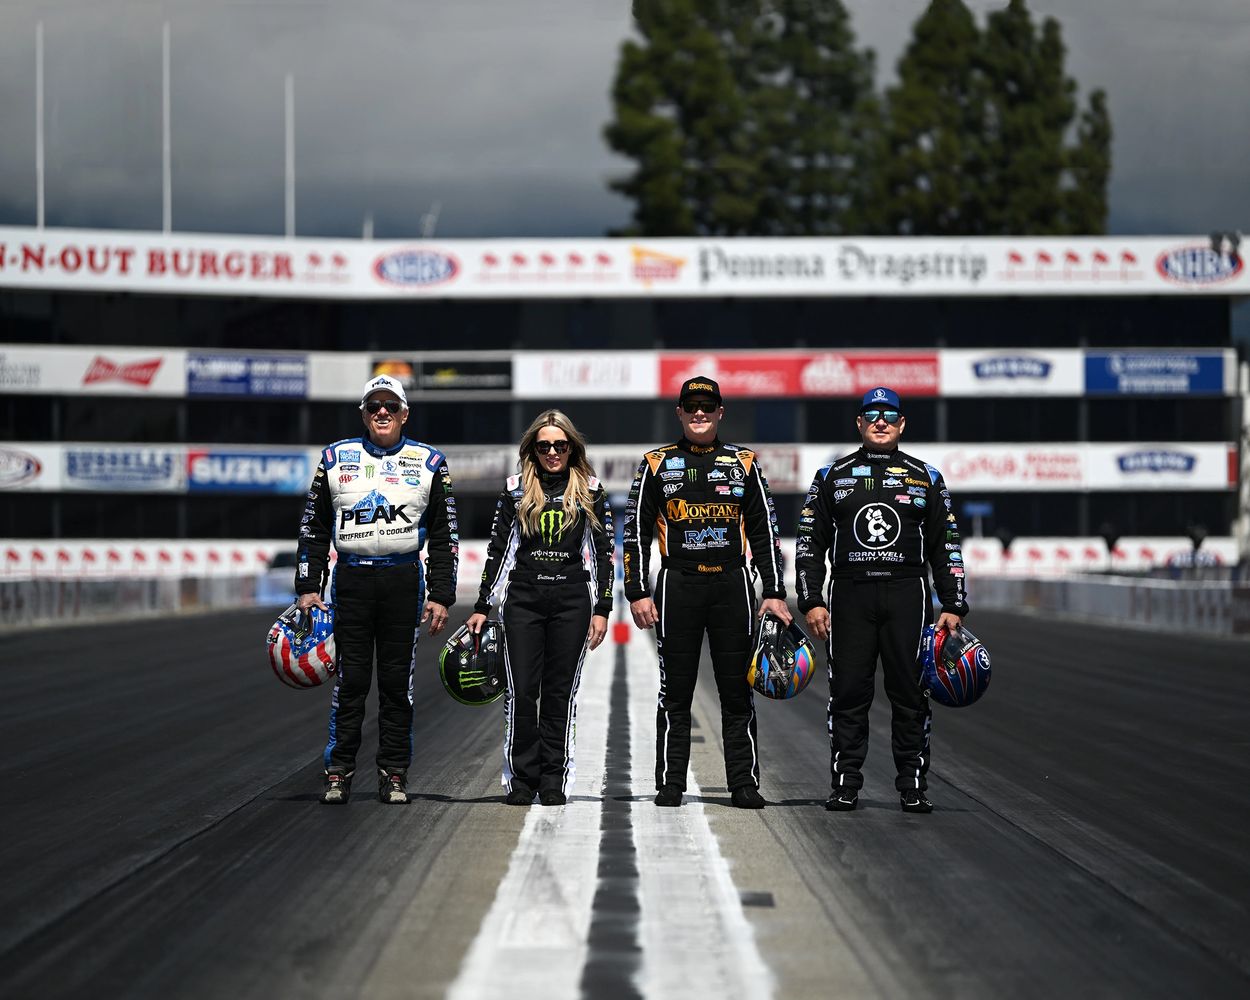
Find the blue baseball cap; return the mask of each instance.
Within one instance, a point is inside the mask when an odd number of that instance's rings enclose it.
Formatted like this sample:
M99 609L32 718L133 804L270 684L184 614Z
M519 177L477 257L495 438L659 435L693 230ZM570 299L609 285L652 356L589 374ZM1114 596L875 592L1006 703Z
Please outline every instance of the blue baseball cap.
M861 411L873 408L893 409L901 412L901 402L897 393L892 389L885 387L875 387L867 392L862 398Z

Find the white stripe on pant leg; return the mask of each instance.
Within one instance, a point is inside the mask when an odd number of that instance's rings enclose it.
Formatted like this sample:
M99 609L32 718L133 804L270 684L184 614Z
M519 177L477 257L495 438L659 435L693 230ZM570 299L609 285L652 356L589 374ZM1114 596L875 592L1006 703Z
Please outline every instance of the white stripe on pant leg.
M919 582L921 587L921 611L920 632L916 652L916 660L918 661L923 642L926 623L928 616L926 604L930 600L926 578L921 577ZM925 759L923 752L918 755L920 766L916 769L914 778L915 786L919 790L920 784L921 769L924 765ZM929 723L926 719L926 730Z
M663 708L665 719L662 784L668 784L668 753L671 724L667 704L667 680L662 648L667 605L666 593L667 577L667 570L662 567L659 574L660 596L660 618L657 628L657 651L660 680L659 707Z
M513 743L516 707L515 688L506 639L506 624L504 628L505 640L503 644L503 655L507 686L505 694L505 734L503 752L503 767L501 783L510 793L515 774L511 761L511 755ZM503 620L503 608L500 607L500 619Z
M577 697L584 663L589 647L589 634L582 646L570 691L564 736L563 754L564 758L563 775L561 790L566 796L570 795L575 784L576 768L575 758ZM592 582L589 586L590 592L590 617L588 627L594 616L594 597L596 589Z
M751 713L747 726L747 734L751 749L752 764L751 772L757 788L759 784L759 765L756 741L751 733L751 725L756 719L754 704L753 692L748 688L748 697ZM753 632L752 610L752 595L746 568L742 569L747 613L747 624L748 646L749 646Z

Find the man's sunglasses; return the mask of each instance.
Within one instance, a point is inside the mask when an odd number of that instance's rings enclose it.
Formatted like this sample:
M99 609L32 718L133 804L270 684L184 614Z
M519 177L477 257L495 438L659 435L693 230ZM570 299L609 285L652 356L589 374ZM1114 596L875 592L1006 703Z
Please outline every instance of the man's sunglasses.
M535 448L538 453L545 455L554 450L557 454L562 455L568 452L570 444L568 440L549 441L543 440L536 441Z
M364 405L364 409L370 414L377 414L380 410L384 408L392 415L397 414L402 408L402 403L398 400L393 399L383 400L369 399Z
M692 414L699 412L707 414L715 413L719 409L720 404L710 400L688 400L681 404L685 413Z
M896 425L899 421L901 417L901 413L897 410L870 409L862 411L861 415L866 422L874 423L883 418L889 425Z

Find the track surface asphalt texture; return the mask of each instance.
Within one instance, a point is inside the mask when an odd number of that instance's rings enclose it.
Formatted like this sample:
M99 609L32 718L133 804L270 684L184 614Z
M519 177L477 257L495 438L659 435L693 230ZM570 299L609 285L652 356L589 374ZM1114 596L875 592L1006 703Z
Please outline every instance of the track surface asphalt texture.
M878 683L864 793L854 814L829 814L821 807L829 784L823 677L793 703L757 703L766 811L730 809L720 761L719 720L706 661L696 701L695 772L702 802L778 997L1205 997L1250 997L1250 645L982 612L968 621L993 652L994 682L982 703L963 712L935 708L930 816L903 815L892 787L887 703ZM286 690L270 673L261 644L274 610L6 634L0 724L7 750L0 759L0 956L6 997L230 997L443 996L454 979L504 876L528 811L502 805L499 776L502 709L458 706L442 692L436 668L440 641L424 637L418 648L411 805L387 808L375 800L373 698L351 804L341 809L318 804L329 690ZM651 759L634 756L635 792L650 786ZM612 670L611 656L586 666Z

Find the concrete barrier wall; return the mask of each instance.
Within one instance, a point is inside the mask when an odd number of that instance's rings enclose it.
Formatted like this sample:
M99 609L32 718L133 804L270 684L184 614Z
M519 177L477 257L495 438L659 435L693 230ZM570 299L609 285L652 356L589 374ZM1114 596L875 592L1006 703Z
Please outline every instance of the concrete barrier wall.
M1227 581L1196 582L1129 578L1072 576L1061 578L1026 578L988 577L973 580L969 598L973 608L1020 610L1115 624L1172 631L1193 631L1201 634L1250 638L1250 584Z
M117 579L113 580L55 579L0 580L0 627L10 628L89 620L101 620L247 606L256 602L256 576L241 577Z

